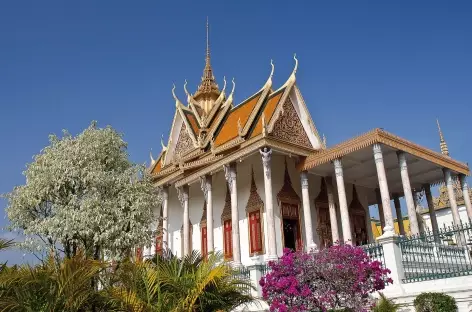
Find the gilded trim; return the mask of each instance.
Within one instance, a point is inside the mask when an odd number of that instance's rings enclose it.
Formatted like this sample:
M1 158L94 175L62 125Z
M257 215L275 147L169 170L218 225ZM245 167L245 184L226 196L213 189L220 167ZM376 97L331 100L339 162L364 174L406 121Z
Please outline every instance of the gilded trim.
M395 149L401 150L420 158L431 162L441 167L447 168L461 174L469 175L469 167L465 164L421 146L387 132L381 129L374 129L374 130L339 144L333 147L308 156L297 168L299 171L308 170L322 164L324 164L359 150L377 143L381 143Z

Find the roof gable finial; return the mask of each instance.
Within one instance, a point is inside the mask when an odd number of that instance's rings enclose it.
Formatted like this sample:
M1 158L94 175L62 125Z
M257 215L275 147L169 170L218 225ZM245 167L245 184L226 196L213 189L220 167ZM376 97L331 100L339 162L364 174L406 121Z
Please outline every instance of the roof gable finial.
M449 154L448 147L443 135L439 122L438 118L437 120L437 124L440 138L440 145L441 153L444 155L449 156Z
M206 66L209 66L210 64L210 53L209 36L209 19L207 15L206 28Z
M212 105L221 93L214 77L212 68L211 63L210 51L209 28L209 21L207 16L206 27L206 46L205 65L203 73L200 84L196 92L193 96L196 101L200 103L200 105L205 111L207 114L211 109Z

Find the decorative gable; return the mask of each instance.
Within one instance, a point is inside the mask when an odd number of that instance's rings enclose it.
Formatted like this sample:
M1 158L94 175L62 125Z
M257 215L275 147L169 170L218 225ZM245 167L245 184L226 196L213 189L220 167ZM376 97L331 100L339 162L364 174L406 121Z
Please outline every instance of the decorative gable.
M275 123L271 133L271 135L280 139L299 145L310 148L312 148L310 141L296 111L289 97L288 96L283 104L282 114Z
M300 199L298 195L294 189L293 188L291 181L290 176L288 172L287 163L285 159L285 161L284 183L280 191L278 192L277 197L279 202L284 202L288 203L299 204L300 203Z
M249 213L262 210L264 206L264 203L258 193L257 190L254 177L254 171L252 168L252 177L251 181L250 194L246 207L246 212Z
M227 190L225 200L225 205L222 212L221 218L222 222L226 221L231 219L231 198L229 188L227 185Z
M177 143L175 149L174 155L181 156L192 149L193 149L193 143L191 138L187 130L185 123L183 123L180 132Z

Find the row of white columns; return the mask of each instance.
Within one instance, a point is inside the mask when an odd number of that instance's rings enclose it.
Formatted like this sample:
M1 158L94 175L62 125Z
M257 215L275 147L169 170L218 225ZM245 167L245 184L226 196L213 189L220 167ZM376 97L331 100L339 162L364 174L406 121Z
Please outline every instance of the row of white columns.
M394 223L387 180L382 151L380 144L373 144L373 151L379 186L377 193L383 236L394 236ZM271 158L272 150L266 147L260 150L264 173L266 227L268 237L267 256L266 260L277 259L277 255L271 171ZM230 189L233 249L233 264L237 266L241 265L241 259L240 244L236 162L224 166L225 177ZM352 234L343 173L342 159L335 159L333 162L336 181L343 239L347 244L352 244ZM416 235L420 233L417 217L415 203L409 178L406 156L405 152L397 152L404 195L407 207L411 234ZM311 250L318 248L314 241L308 180L308 173L304 170L301 174L302 202L304 221L306 249ZM212 177L208 175L201 178L201 186L207 205L207 233L207 244L208 252L214 251L213 220ZM177 189L183 209L183 256L190 254L189 237L189 186L185 185ZM340 240L333 189L331 178L327 176L326 180L331 230L333 243ZM453 216L454 223L458 224L460 220L454 193L452 175L450 169L444 169L444 174ZM168 186L163 188L163 246L168 246ZM437 232L438 228L429 184L424 186L430 212L433 232ZM460 177L461 184L468 215L472 218L472 207L465 175ZM399 221L401 220L401 209L398 195L393 195L396 213ZM403 222L399 222L400 234L405 234Z
M264 172L266 226L268 238L267 261L277 259L275 233L275 221L273 205L272 180L271 177L271 158L272 150L268 148L264 148L260 150ZM237 175L236 164L234 162L224 166L225 177L230 191L231 201L232 239L233 266L241 266L241 255L239 225L238 198L237 189ZM207 215L207 233L207 247L209 253L214 251L213 217L212 179L211 175L207 175L201 178L201 187L206 201ZM191 249L189 242L189 235L190 231L189 224L189 188L187 184L177 189L179 199L183 208L183 256L189 255ZM163 246L168 246L168 207L169 187L165 186L162 190L163 210Z

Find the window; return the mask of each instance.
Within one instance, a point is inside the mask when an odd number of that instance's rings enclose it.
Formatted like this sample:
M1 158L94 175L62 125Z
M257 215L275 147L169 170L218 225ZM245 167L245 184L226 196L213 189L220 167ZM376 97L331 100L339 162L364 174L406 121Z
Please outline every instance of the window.
M261 218L260 211L249 212L249 221L250 243L250 254L252 255L257 254L261 254L263 251L262 241L261 228Z
M233 246L232 245L232 223L231 219L229 219L224 221L224 256L225 260L233 259L231 258L233 257L232 250Z
M204 226L202 227L201 228L201 253L204 258L207 258L208 253L207 238L207 228L208 227Z

